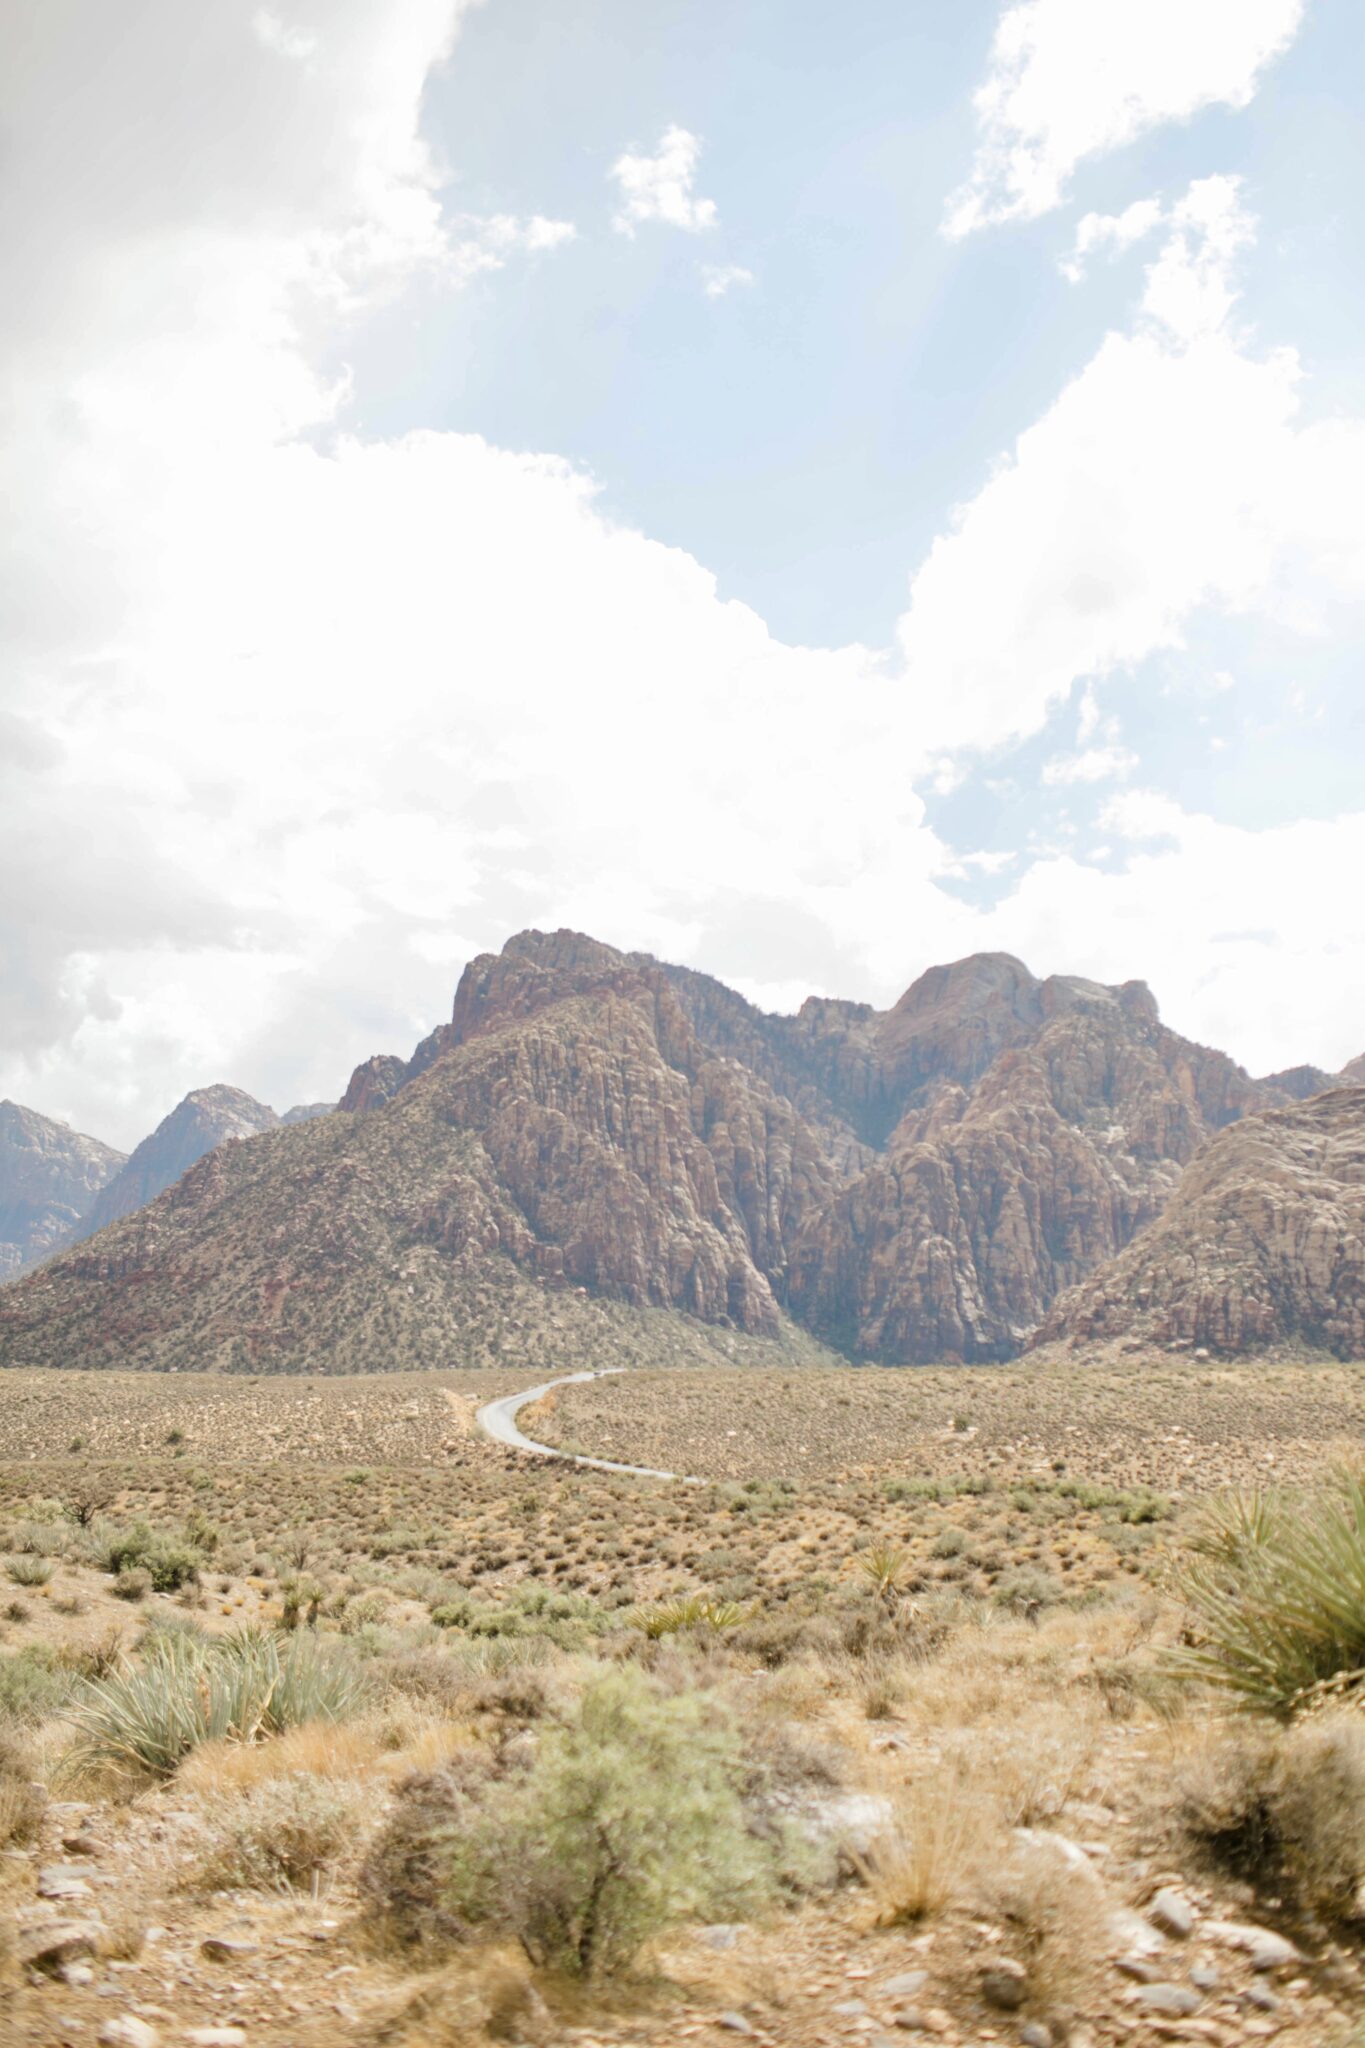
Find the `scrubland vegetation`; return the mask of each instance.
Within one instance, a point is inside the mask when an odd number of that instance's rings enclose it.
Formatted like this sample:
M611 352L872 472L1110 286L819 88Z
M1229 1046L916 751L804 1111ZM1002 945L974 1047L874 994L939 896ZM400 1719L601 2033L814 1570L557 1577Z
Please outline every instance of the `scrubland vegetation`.
M478 1376L389 1386L382 1427L419 1435L427 1454L352 1462L369 1395L358 1382L279 1390L179 1385L149 1444L92 1460L71 1439L148 1427L92 1411L87 1380L62 1375L42 1389L47 1450L33 1456L34 1410L13 1409L0 1481L0 1897L3 1983L15 2042L175 2043L216 2027L255 2043L678 2042L1052 2044L1275 2039L1344 2048L1365 1993L1365 1490L1342 1461L1337 1422L1355 1384L1290 1371L1231 1392L1249 1423L1155 1375L1145 1431L1104 1435L1113 1382L999 1373L815 1375L793 1388L767 1471L674 1487L507 1455L470 1433L472 1402L505 1389ZM540 1420L582 1437L608 1397L609 1455L701 1444L722 1375L605 1381ZM870 1432L879 1399L883 1424L868 1456L803 1473L782 1456L788 1428ZM728 1379L755 1468L771 1386ZM1183 1444L1208 1444L1208 1483Z

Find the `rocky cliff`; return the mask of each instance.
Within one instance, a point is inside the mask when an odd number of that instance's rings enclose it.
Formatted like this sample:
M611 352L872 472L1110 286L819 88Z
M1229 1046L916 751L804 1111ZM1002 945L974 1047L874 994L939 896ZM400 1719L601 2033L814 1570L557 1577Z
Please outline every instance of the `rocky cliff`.
M278 1123L275 1111L238 1089L219 1084L190 1092L136 1148L102 1190L73 1235L86 1238L109 1223L144 1206L181 1177L198 1160L225 1140L251 1136Z
M1108 987L1071 977L1037 978L1009 955L982 955L924 973L891 1010L816 998L791 1017L768 1017L713 979L571 933L526 932L465 969L450 1017L406 1059L381 1054L356 1069L340 1113L212 1153L147 1211L46 1272L44 1297L8 1290L0 1323L0 1358L15 1359L70 1317L91 1331L114 1303L122 1346L174 1346L192 1295L216 1355L242 1335L245 1357L303 1362L339 1342L336 1309L368 1261L375 1300L391 1297L407 1265L435 1257L445 1291L435 1324L448 1331L509 1267L538 1287L687 1316L767 1339L789 1314L846 1355L895 1363L1007 1358L1030 1341L1057 1295L1115 1256L1164 1209L1184 1170L1213 1133L1290 1095L1165 1028L1141 982Z
M74 1132L67 1125L5 1100L0 1102L0 1282L45 1257L67 1238L92 1207L101 1189L123 1166L125 1155L95 1139Z
M1042 1340L1114 1338L1240 1353L1281 1344L1301 1344L1351 1358L1365 1357L1365 1087L1347 1086L1317 1095L1301 1105L1247 1118L1215 1138L1191 1165L1162 1214L1125 1251L1056 1301L1041 1334Z

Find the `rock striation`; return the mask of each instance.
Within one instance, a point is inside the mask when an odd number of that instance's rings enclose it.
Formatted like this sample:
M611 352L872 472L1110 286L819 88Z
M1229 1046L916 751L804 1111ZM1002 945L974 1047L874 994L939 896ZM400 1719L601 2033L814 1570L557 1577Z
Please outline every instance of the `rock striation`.
M1249 1117L1214 1139L1189 1168L1161 1216L1122 1252L1054 1303L1039 1341L1119 1338L1239 1353L1292 1343L1354 1359L1365 1356L1365 1086L1346 1086L1317 1095L1300 1105Z
M0 1282L47 1256L65 1240L91 1208L100 1191L124 1164L125 1155L97 1140L74 1132L68 1125L6 1100L0 1102Z
M713 978L567 932L527 932L469 963L450 1016L408 1059L380 1054L357 1068L337 1113L275 1129L273 1114L241 1097L264 1135L204 1153L172 1187L0 1300L0 1362L37 1362L55 1348L90 1362L191 1361L315 1367L358 1356L356 1330L391 1333L384 1364L457 1359L460 1333L512 1284L557 1292L571 1317L583 1299L675 1313L764 1340L796 1322L848 1356L892 1363L1009 1358L1031 1341L1059 1296L1117 1257L1160 1215L1212 1136L1292 1098L1291 1086L1253 1080L1230 1059L1168 1030L1146 985L1036 976L1011 955L985 954L927 971L890 1010L815 997L793 1016L767 1016Z

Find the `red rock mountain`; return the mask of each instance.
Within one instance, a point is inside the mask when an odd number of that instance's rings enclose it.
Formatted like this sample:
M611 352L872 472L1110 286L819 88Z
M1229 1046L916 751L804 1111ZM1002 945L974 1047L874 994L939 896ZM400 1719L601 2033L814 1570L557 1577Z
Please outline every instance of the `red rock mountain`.
M1030 1341L1058 1294L1115 1256L1164 1209L1185 1168L1212 1134L1293 1094L1164 1028L1145 986L1035 977L1009 955L982 955L925 973L891 1010L814 998L793 1017L768 1017L714 979L568 933L526 933L465 969L450 1018L406 1060L381 1055L356 1070L339 1113L211 1151L166 1194L0 1297L0 1361L221 1362L300 1367L452 1361L487 1341L498 1302L516 1296L524 1328L587 1329L592 1302L684 1313L701 1324L771 1340L797 1323L848 1355L892 1362L1010 1357ZM554 1313L527 1310L527 1289L560 1302Z
M1215 1138L1191 1165L1162 1215L1120 1255L1056 1301L1042 1333L1042 1340L1115 1338L1239 1352L1295 1343L1349 1358L1365 1357L1365 1086L1346 1086L1320 1094L1302 1104L1247 1118Z
M74 1132L67 1125L5 1100L0 1102L0 1282L45 1257L69 1236L94 1203L100 1191L125 1163L123 1154L95 1139Z

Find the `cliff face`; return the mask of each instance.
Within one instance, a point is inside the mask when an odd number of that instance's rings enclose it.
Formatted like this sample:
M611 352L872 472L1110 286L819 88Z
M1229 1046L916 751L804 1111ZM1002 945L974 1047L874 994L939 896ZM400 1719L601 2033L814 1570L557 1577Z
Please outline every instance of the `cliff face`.
M1365 1088L1346 1085L1295 1106L1248 1118L1215 1138L1190 1167L1161 1216L1119 1256L1057 1300L1040 1340L1112 1338L1241 1352L1296 1341L1346 1357L1365 1357Z
M1211 1131L1258 1102L1258 1091L1232 1063L1163 1029L1147 990L1132 984L1113 990L1069 979L1031 984L994 974L997 1002L973 1002L966 1031L955 1037L938 985L918 1015L907 997L883 1037L884 1064L872 1070L874 1095L887 1103L908 1102L879 1159L806 1227L794 1250L791 1305L808 1326L851 1353L890 1362L999 1359L1015 1355L1038 1325L1056 1293L1122 1247L1165 1203L1183 1167Z
M115 1176L108 1181L73 1236L86 1237L146 1204L180 1178L197 1160L227 1139L251 1136L278 1123L276 1112L236 1088L220 1084L191 1092L132 1153Z
M447 1288L443 1318L510 1266L538 1286L670 1311L763 1338L780 1329L782 1309L849 1355L897 1363L1010 1357L1031 1339L1057 1295L1114 1257L1161 1211L1209 1135L1286 1095L1164 1028L1142 983L1110 988L1069 976L1040 980L1008 955L984 955L924 974L892 1009L814 999L793 1017L766 1017L717 981L573 934L526 932L465 969L450 1017L405 1060L382 1054L356 1070L339 1114L210 1153L144 1215L101 1235L80 1261L49 1267L43 1317L97 1323L101 1290L126 1306L123 1340L137 1349L139 1317L169 1344L192 1292L213 1320L214 1344L230 1343L234 1316L252 1336L249 1354L303 1361L338 1341L334 1307L368 1260L381 1297L409 1258L436 1256ZM35 1307L9 1298L0 1321L0 1359L40 1340ZM279 1305L312 1303L304 1320Z
M7 1101L0 1101L0 1282L43 1258L63 1242L90 1209L100 1191L124 1163L124 1154L59 1122Z

